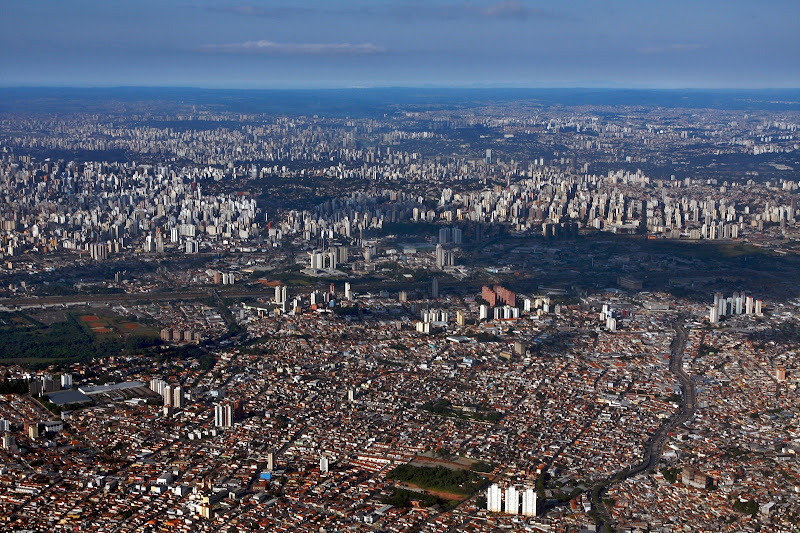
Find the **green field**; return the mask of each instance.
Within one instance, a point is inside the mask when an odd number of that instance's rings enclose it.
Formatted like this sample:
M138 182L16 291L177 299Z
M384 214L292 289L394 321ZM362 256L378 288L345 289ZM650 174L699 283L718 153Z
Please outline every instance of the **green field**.
M159 344L160 340L152 328L116 315L101 316L80 314L67 312L54 316L41 317L18 313L0 313L0 337L4 340L0 349L0 360L37 365L50 363L84 361L99 357L135 352Z
M415 466L407 464L396 467L387 474L387 478L398 481L412 484L420 488L451 493L456 495L469 496L475 493L485 482L485 478L469 470L451 469L440 466L433 467Z

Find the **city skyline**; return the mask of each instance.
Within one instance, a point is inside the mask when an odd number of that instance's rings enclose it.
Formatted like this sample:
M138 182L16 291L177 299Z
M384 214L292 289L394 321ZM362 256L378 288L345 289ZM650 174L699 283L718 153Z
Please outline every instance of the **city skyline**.
M649 3L630 0L299 0L0 1L0 530L129 533L352 532L488 532L800 531L800 137L799 4L782 0Z
M256 2L225 3L214 1L109 4L88 0L65 4L43 0L23 3L3 2L0 24L0 86L193 86L215 88L329 88L403 86L476 87L788 88L800 86L800 73L794 60L800 47L800 39L791 26L800 14L798 4L778 0L758 5L742 2L672 3L666 7L626 1L600 3L580 1L562 3L514 1L416 3L403 1L364 3L307 1L300 4Z

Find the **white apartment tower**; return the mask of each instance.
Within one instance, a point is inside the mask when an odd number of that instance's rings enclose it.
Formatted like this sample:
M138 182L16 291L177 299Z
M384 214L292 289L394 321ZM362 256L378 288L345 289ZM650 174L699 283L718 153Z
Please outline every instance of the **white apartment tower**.
M275 287L275 304L284 304L287 300L287 290L286 286L281 286L279 285Z
M525 516L536 516L537 510L537 495L534 489L528 487L522 494L522 514Z
M164 388L163 399L164 401L163 406L173 406L173 387L170 385L166 385Z
M709 320L710 324L717 324L719 321L719 311L717 307L712 305L709 309Z
M491 512L502 512L502 489L496 484L492 484L487 491L487 510Z
M512 486L507 487L505 493L505 513L514 515L519 514L519 494L515 486L511 485Z
M176 386L173 390L173 404L172 402L173 407L181 409L185 407L184 392L182 386Z
M215 427L229 427L232 425L233 417L233 412L231 404L217 404L214 409L215 415Z

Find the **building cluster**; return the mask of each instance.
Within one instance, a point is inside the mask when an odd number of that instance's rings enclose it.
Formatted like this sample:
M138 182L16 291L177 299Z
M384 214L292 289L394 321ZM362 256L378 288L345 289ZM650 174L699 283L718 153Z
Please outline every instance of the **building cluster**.
M166 165L157 167L122 164L58 162L46 161L40 164L10 164L6 158L0 166L0 180L4 194L0 209L3 232L3 257L13 257L26 253L45 253L63 250L86 254L97 262L114 255L139 250L149 253L160 253L171 250L194 254L224 243L249 242L260 234L266 224L253 199L232 194L205 194L197 182L202 179L203 171L186 168L174 169Z
M691 420L672 434L666 443L662 463L655 473L638 475L612 488L607 495L613 500L613 513L618 525L630 527L638 524L646 529L683 527L695 530L717 530L733 527L746 530L781 531L795 527L798 515L796 494L800 489L797 476L798 430L796 420L789 414L797 410L797 402L793 399L798 384L790 379L777 380L778 371L785 377L788 360L796 368L796 346L788 338L763 342L745 327L708 331L691 329L684 366L697 383L699 409ZM782 318L764 318L774 325L786 322L788 314L796 316L797 303L777 304L771 313Z
M477 321L481 303L444 294L435 302L368 293L351 295L370 314L357 317L328 313L310 306L313 291L287 295L279 284L276 298L300 302L293 312L282 313L276 301L232 306L231 313L256 342L245 348L216 349L213 372L182 361L165 360L155 367L135 357L105 362L97 371L134 380L130 389L82 385L89 403L61 403L63 427L54 431L43 423L57 420L31 398L5 395L0 417L7 421L5 474L0 474L0 505L13 527L97 530L113 527L133 531L150 521L158 528L210 531L223 525L344 529L375 526L388 530L446 527L495 528L519 519L529 526L582 527L591 523L591 486L642 460L648 436L678 411L682 392L668 366L672 335L664 330L664 307L682 307L670 295L629 296L612 292L560 307L558 313L521 312L511 330L504 320ZM687 341L685 366L698 380L698 411L694 420L669 440L655 480L644 475L612 487L613 512L618 523L668 524L663 517L674 513L688 521L709 505L725 516L737 511L718 497L721 492L769 506L768 519L782 525L797 509L784 495L795 489L758 473L767 460L791 470L791 442L776 450L771 444L795 432L793 419L779 414L797 411L787 387L794 386L796 362L782 344L758 352L743 333L708 332L698 326ZM479 461L493 466L484 476L494 484L480 509L470 502L444 513L423 507L386 507L397 488L386 474L397 464L435 465ZM625 330L587 329L603 313L624 319ZM443 332L421 337L413 325L420 317L434 322ZM663 500L681 507L657 506L646 496L655 490L676 492ZM771 304L768 320L783 319L793 308ZM667 485L660 470L678 468L677 484ZM81 463L85 451L102 450L99 462ZM80 380L89 367L76 363L69 373ZM23 456L41 466L32 470L16 459ZM43 513L13 513L35 504ZM687 507L684 491L700 491ZM732 404L741 420L723 410ZM703 306L687 307L699 317ZM83 447L67 446L78 437ZM341 294L341 285L326 293Z
M492 484L487 491L487 511L497 513L504 512L510 515L536 516L537 512L537 494L533 488L524 488L520 489L512 485L507 487L504 492L498 484Z
M237 401L219 403L214 406L214 423L215 427L224 428L232 426L234 422L243 418L244 414L244 406L242 400L235 400Z
M40 396L40 395L58 391L71 389L73 386L72 374L68 373L63 373L58 378L48 375L37 376L34 378L30 378L28 382L28 390L30 394Z
M800 524L800 417L797 333L800 301L769 298L764 289L793 280L763 279L747 265L751 293L715 294L713 307L679 296L686 287L709 287L709 296L726 280L693 257L677 257L643 245L677 240L745 243L789 255L800 223L796 181L776 162L767 180L752 174L728 179L726 159L798 151L795 116L769 112L642 110L552 109L524 102L513 113L499 103L464 112L432 110L370 118L281 117L201 109L49 117L0 116L0 270L8 292L32 293L3 309L0 328L46 328L55 315L98 303L87 296L108 295L108 313L153 324L165 344L51 364L36 372L8 362L1 383L16 392L0 394L0 530L189 532L276 531L592 531L598 511L592 490L612 480L602 495L617 531L791 531ZM404 465L477 475L475 493L396 480L391 471ZM657 178L635 168L679 167L711 150L719 159L695 174ZM615 234L640 234L626 241L625 253L598 253L592 248ZM57 153L123 153L118 163L51 158ZM85 294L89 303L39 298L36 290ZM654 452L654 467L623 477ZM651 436L669 424L660 449ZM692 379L688 391L679 368Z
M714 305L709 308L709 322L712 324L718 324L721 318L733 315L750 315L763 316L763 303L761 299L756 299L743 293L734 293L733 296L727 298L721 293L715 293L714 298Z
M28 163L10 162L7 156L0 166L0 179L7 194L0 207L3 258L70 251L99 262L136 251L152 254L175 252L193 255L225 249L255 250L300 239L312 247L308 259L309 270L335 272L338 266L353 260L348 246L356 245L365 264L373 262L376 253L365 241L364 232L380 230L388 223L431 222L445 225L438 232L434 258L438 268L454 267L458 247L466 240L479 243L486 226L500 225L519 232L540 233L551 239L572 239L581 231L601 230L616 233L643 233L673 239L743 240L794 232L800 216L796 199L787 190L788 180L769 186L754 183L717 186L700 181L687 187L683 182L659 180L655 185L640 174L610 172L606 175L577 175L546 167L505 187L457 192L445 188L428 192L442 197L434 204L422 194L386 188L354 193L349 197L327 201L311 211L279 210L271 221L252 196L204 191L204 171L183 167L61 162ZM234 284L233 273L209 272L215 284ZM64 198L55 204L52 197Z
M186 396L184 388L179 385L171 385L161 378L155 377L150 380L150 389L154 392L160 395L163 399L163 403L164 407L172 407L176 409L183 409L186 403Z
M191 330L182 330L170 328L163 328L160 332L160 337L162 341L169 342L199 342L203 339L199 332Z

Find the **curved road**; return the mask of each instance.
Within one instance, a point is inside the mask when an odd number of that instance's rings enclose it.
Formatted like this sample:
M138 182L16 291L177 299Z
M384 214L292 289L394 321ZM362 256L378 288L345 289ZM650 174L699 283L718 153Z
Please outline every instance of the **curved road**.
M696 409L696 391L695 384L683 369L683 355L688 334L683 325L684 317L680 316L671 323L676 335L670 347L669 371L680 381L683 393L680 410L666 421L645 444L644 454L642 462L635 466L618 472L613 476L599 483L592 488L590 495L593 507L599 520L600 531L608 532L612 531L613 519L603 500L603 496L611 485L655 467L660 460L667 437L674 429L687 421L694 413Z

